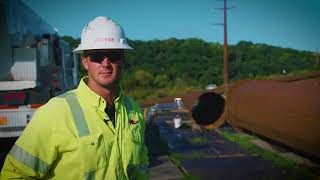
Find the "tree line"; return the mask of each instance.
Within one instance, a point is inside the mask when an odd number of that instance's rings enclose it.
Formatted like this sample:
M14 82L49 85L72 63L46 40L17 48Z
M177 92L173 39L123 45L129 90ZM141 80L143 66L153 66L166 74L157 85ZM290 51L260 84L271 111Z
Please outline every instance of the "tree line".
M129 43L135 50L126 52L126 60L124 72L122 77L121 84L129 95L141 100L182 93L191 89L200 89L209 84L221 85L223 82L223 45L217 43L207 42L198 38L182 39L171 38L166 40L153 40L149 41L129 40ZM300 51L288 48L282 48L265 44L257 44L247 41L241 41L236 44L228 46L229 71L229 80L252 79L273 75L291 73L290 74L320 70L320 65L313 53L309 51ZM80 39L75 39L69 36L64 36L63 39L69 43L73 49L80 43ZM85 74L81 67L80 72L82 76Z

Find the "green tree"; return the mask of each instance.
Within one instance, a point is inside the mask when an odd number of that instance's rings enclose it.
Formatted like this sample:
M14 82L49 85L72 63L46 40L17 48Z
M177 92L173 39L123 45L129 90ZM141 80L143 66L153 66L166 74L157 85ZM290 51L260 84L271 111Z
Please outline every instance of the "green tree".
M140 70L135 71L134 76L134 77L136 81L138 86L147 87L151 87L153 86L153 82L154 78L153 78L152 74L147 71L143 70L140 69Z
M67 42L72 49L75 49L80 43L80 38L76 39L72 38L74 37L68 36L63 36L62 39Z
M164 95L170 89L174 89L175 93L180 91L178 89L204 87L209 83L213 83L219 85L223 84L223 46L215 42L207 42L197 38L183 39L170 38L166 40L153 40L149 41L131 40L127 40L134 50L125 52L126 58L121 83L125 90L131 95L140 99L151 98ZM255 43L248 41L241 41L234 45L229 45L229 81L241 79L254 78L276 74L280 74L284 68L291 73L303 71L320 71L320 63L317 64L312 52L304 51L300 51L288 48L282 48L259 43ZM71 48L77 47L81 39L75 39L70 36L64 36L63 39L70 44ZM86 72L82 69L80 69L81 77Z
M159 74L161 75L157 75L155 78L154 83L155 87L163 88L164 87L168 86L168 84L170 81L169 82L169 77L165 74Z

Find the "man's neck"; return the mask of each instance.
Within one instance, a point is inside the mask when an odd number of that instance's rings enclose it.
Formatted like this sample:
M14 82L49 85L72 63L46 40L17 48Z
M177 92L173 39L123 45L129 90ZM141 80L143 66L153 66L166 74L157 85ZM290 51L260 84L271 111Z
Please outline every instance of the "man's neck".
M109 105L113 105L116 98L118 94L119 90L119 86L101 87L103 86L96 85L96 84L89 81L88 84L88 85L92 91L93 91L99 95L106 100L107 104Z

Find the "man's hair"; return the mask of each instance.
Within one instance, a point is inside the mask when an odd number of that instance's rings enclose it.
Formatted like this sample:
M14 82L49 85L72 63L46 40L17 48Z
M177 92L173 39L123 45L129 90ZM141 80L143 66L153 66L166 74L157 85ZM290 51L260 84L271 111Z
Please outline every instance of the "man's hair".
M81 59L84 58L85 58L85 53L86 52L83 51L79 52L79 55Z

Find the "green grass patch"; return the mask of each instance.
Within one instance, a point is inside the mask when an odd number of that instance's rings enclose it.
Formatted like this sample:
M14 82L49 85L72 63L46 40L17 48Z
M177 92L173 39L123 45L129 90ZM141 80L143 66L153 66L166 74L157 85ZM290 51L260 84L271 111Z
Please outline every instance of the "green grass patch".
M204 144L208 142L209 140L207 138L201 137L194 137L196 138L192 138L190 141L191 144Z
M226 131L221 131L220 129L219 133L226 138L233 142L235 142L242 147L247 149L251 152L254 153L258 150L256 146L249 141L254 140L258 138L254 136L239 136L232 134L231 134Z
M181 163L182 157L180 153L173 153L169 155L169 157L173 163L174 163L178 166L180 167L183 165Z
M294 161L281 156L274 152L272 152L268 150L262 149L249 141L253 140L258 138L254 136L239 136L235 134L231 134L226 131L220 130L219 133L231 141L236 143L240 146L248 150L250 153L255 154L263 158L263 159L271 161L274 166L282 168L290 172L288 178L289 179L319 179L320 177L315 174L309 169L300 165Z
M189 153L173 153L169 156L171 156L178 161L180 161L184 159L198 159L202 157L204 157L210 154L207 153L195 151L193 151Z
M188 173L189 174L184 175L184 176L183 180L200 180L200 177L198 177Z
M182 95L188 92L192 91L199 90L199 88L193 87L189 86L191 87L172 87L158 88L154 88L150 87L146 88L140 87L141 88L135 87L137 88L131 88L130 90L126 89L125 90L126 94L127 94L140 102L140 101L144 101L151 100L160 99L164 97L173 96L177 96Z
M181 124L180 129L189 129L193 127L189 124L187 123L186 123L182 123L182 126Z

